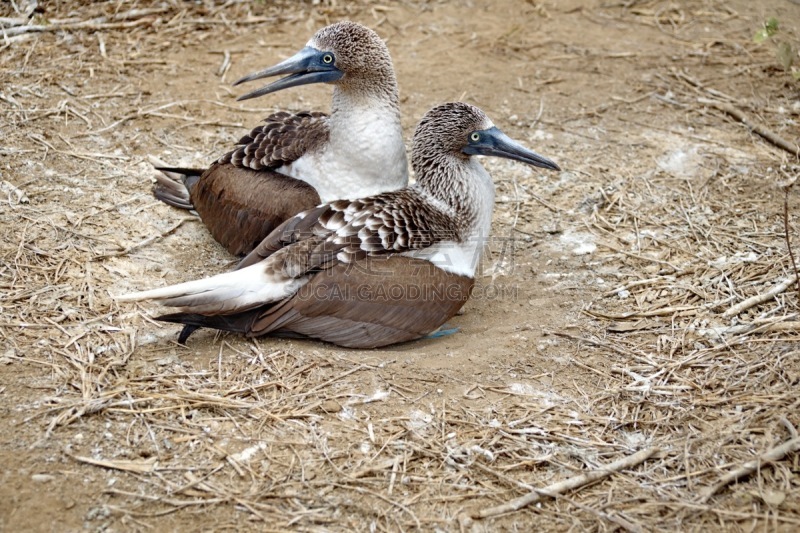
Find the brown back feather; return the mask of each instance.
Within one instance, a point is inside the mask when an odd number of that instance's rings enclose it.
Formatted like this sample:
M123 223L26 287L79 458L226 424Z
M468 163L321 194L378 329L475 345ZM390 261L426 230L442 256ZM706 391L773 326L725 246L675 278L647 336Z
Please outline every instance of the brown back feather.
M297 213L319 204L320 199L315 189L305 182L268 170L256 171L227 164L215 163L203 175L191 190L191 202L214 238L232 254L241 255L248 253L280 224Z

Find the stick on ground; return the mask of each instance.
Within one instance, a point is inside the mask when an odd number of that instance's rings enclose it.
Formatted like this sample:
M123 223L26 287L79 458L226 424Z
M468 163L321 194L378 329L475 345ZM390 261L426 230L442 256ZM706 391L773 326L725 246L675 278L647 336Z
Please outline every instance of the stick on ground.
M567 491L578 488L609 476L613 473L624 469L633 467L645 461L658 451L658 447L650 447L612 463L603 468L575 476L553 484L543 489L536 489L525 495L498 506L483 509L471 513L471 518L486 518L516 511L539 501L545 497L554 497Z
M744 124L753 131L774 145L785 150L799 158L800 158L800 147L792 142L785 139L764 126L757 123L748 118L745 114L731 104L701 97L697 99L698 103L711 106L730 115L737 120Z
M768 451L756 459L748 462L725 475L714 485L705 489L699 499L699 503L706 503L709 499L723 488L732 482L740 478L751 474L761 466L776 461L781 460L786 454L800 450L800 437L795 437Z
M738 304L734 305L724 312L722 316L726 318L730 318L750 308L770 300L784 291L797 281L797 276L791 276L764 293L753 296L744 300Z
M780 172L789 179L783 187L784 191L784 209L783 213L784 223L784 235L787 247L787 249L795 274L795 278L797 281L797 290L799 298L800 296L800 276L792 247L790 233L789 210L789 192L796 181L798 176L797 175L791 176L786 171L781 168Z

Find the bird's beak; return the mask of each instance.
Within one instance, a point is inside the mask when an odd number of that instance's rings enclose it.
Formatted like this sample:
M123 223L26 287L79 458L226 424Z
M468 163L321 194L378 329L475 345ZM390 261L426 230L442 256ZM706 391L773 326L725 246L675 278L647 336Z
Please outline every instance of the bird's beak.
M529 150L506 135L496 127L493 127L479 132L481 137L479 141L467 145L462 151L467 154L472 155L480 155L500 157L515 160L538 167L552 170L561 171L560 167L554 162L547 158Z
M307 46L291 57L276 65L244 77L232 84L236 85L246 82L279 75L290 74L286 77L237 98L238 101L250 99L291 87L316 83L331 82L341 79L344 73L335 66L335 62L325 63L322 58L330 54Z

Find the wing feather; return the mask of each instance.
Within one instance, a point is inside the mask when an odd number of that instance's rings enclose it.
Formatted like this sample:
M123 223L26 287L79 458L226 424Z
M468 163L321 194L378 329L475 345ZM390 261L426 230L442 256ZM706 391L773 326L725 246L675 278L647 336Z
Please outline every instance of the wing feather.
M350 262L366 255L396 254L428 247L442 240L461 240L460 229L454 217L440 211L416 190L411 188L357 200L338 200L301 213L286 221L264 240L239 264L238 269L257 263L284 247L301 241L309 236L322 237L331 242L330 250L336 250L339 261Z
M305 154L318 149L329 140L328 117L325 113L315 112L302 112L298 113L278 112L267 117L264 124L258 126L239 140L236 147L220 159L218 163L229 163L240 168L248 168L254 170L273 169L295 161Z
M189 328L210 327L251 336L269 335L314 338L346 347L367 349L418 339L434 331L455 315L468 299L474 285L472 278L447 273L425 261L402 256L374 258L370 264L351 265L339 264L328 271L317 274L291 297L275 303L233 315L207 316L189 313L176 313L158 317L159 320L186 324Z

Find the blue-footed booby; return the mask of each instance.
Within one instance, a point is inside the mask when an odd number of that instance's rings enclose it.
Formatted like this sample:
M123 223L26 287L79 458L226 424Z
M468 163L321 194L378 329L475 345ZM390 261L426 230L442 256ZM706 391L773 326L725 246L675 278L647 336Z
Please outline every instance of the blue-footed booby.
M235 84L281 75L287 76L238 98L242 100L305 84L328 83L334 86L330 116L319 112L275 113L241 139L235 147L207 169L162 168L153 192L157 198L176 207L195 210L216 240L234 255L243 255L249 252L278 225L293 215L324 202L345 198L358 198L403 188L408 184L408 170L400 119L397 83L390 54L383 40L372 30L354 22L339 22L319 30L301 51L276 65L238 80Z
M256 247L234 271L207 278L122 296L119 301L155 300L166 306L180 308L180 312L161 316L157 319L185 324L189 334L196 326L238 332L252 337L269 334L311 337L351 348L372 348L420 338L440 327L465 304L473 288L476 268L490 230L495 190L490 176L474 155L503 157L546 169L560 170L554 162L527 149L501 132L480 109L465 103L447 103L431 109L419 123L413 139L412 163L417 179L411 187L354 200L337 200L301 213L287 220Z

